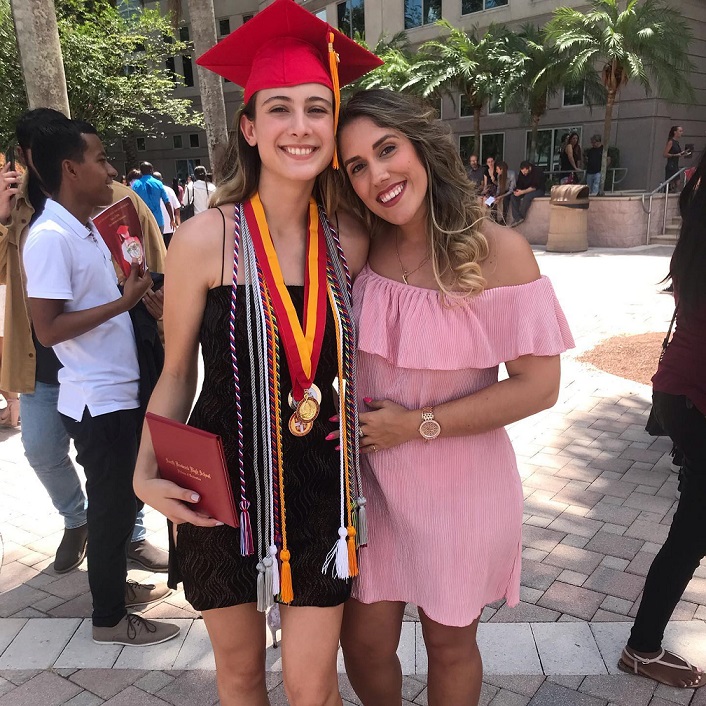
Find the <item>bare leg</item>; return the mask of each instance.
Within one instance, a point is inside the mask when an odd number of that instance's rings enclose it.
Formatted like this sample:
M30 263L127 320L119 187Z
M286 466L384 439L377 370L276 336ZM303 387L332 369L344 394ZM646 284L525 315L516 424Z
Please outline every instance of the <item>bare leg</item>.
M254 603L225 608L203 611L203 616L213 648L216 662L216 673L221 706L269 706L265 678L265 615L256 611L256 605Z
M291 706L341 706L342 702L338 688L337 655L343 610L343 605L332 607L296 607L280 605L282 629L282 661L285 692Z
M347 674L356 693L365 706L401 706L402 673L400 663L396 653L399 642L405 603L386 601L366 605L350 598L345 607L341 638Z
M428 706L478 706L482 682L482 660L476 641L478 619L466 627L451 627L442 625L431 620L420 609L420 616L425 643L428 655Z

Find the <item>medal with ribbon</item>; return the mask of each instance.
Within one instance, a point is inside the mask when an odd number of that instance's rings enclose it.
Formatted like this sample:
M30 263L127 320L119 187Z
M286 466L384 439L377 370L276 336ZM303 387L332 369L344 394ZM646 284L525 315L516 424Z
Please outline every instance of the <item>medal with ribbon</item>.
M326 324L327 302L327 251L326 240L315 199L310 200L307 238L303 322L300 322L284 280L259 194L255 194L244 206L244 210L256 255L272 301L282 345L284 349L293 385L289 403L295 410L288 424L290 432L296 436L303 436L309 433L319 413L322 392L313 382L318 364Z

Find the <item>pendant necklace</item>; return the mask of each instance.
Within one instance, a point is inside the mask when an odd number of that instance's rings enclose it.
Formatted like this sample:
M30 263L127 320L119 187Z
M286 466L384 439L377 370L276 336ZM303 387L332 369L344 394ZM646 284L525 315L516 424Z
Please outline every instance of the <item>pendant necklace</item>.
M399 251L398 243L399 235L399 229L396 229L395 242L396 252L398 261L401 271L402 277L404 284L409 285L408 277L420 270L430 259L430 255L428 253L422 260L417 267L410 271L407 270L402 263Z

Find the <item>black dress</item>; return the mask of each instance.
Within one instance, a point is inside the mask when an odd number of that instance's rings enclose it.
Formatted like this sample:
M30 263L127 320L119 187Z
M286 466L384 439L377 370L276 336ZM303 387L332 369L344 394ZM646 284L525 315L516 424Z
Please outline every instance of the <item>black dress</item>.
M332 384L338 373L335 325L329 303L323 344L314 382L322 392L321 410L309 435L297 438L288 431L287 424L292 412L286 399L292 386L284 352L281 347L281 404L286 524L295 606L335 606L345 601L350 593L350 582L321 573L327 554L336 543L340 523L340 493L339 454L335 449L336 443L324 439L338 425L328 420L336 413ZM205 528L187 524L179 524L176 547L170 534L169 586L183 581L186 598L197 611L256 602L257 565L262 553L259 537L260 522L256 500L256 482L264 499L268 491L263 478L255 478L253 459L254 451L252 423L252 385L248 347L245 286L239 284L235 328L236 347L240 377L247 498L250 502L250 515L256 552L250 556L240 556L240 531L226 525L213 528ZM200 335L205 371L203 386L188 424L221 435L237 506L240 501L235 397L229 341L230 286L221 286L208 291ZM304 286L287 286L301 321L304 303ZM251 321L257 321L253 311Z

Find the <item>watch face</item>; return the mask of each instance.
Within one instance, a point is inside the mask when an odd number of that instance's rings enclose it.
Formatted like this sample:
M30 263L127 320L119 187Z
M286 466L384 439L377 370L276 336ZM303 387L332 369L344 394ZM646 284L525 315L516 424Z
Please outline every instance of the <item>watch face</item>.
M420 434L426 439L434 439L439 435L441 430L438 422L434 420L426 420L420 425L419 430Z

